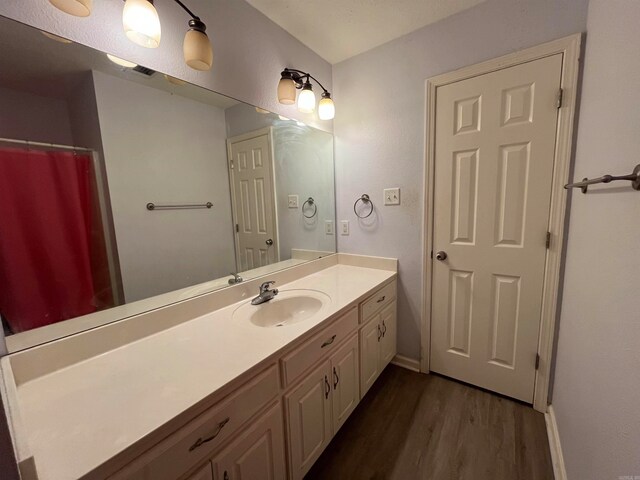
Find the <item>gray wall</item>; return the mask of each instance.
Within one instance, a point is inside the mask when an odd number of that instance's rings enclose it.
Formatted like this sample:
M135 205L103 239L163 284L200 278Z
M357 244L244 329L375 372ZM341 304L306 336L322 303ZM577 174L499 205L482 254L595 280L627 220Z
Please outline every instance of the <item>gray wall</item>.
M416 359L420 359L420 325L422 302L422 237L425 121L425 80L430 77L584 30L586 25L587 0L489 0L473 8L426 27L334 66L334 93L337 109L334 125L337 179L338 220L347 219L351 221L351 236L338 236L338 249L342 252L399 257L399 314L398 353ZM363 193L370 194L377 207L377 222L359 224L352 211L353 201ZM382 190L386 187L401 187L402 206L383 206Z
M569 225L564 288L552 404L555 410L568 478L587 480L628 478L640 475L640 314L638 308L640 260L640 194L624 183L592 188L587 195L573 191ZM574 178L598 176L606 173L627 174L640 162L640 48L640 3L636 0L590 0L587 40Z
M186 66L183 59L182 44L187 28L188 15L174 2L159 2L156 6L162 23L162 36L160 48L147 49L134 44L126 38L122 28L122 14L123 4L121 0L93 1L93 14L87 18L79 18L68 15L56 9L47 0L5 0L0 3L0 14L118 56L266 109L313 124L328 131L332 130L332 122L316 120L314 115L300 114L295 107L277 104L276 89L282 68L289 66L312 72L331 92L331 65L243 0L189 0L188 5L207 25L207 31L212 41L214 52L214 65L210 72L198 72Z
M124 291L126 301L130 302L222 277L235 270L235 260L227 164L225 116L222 109L98 72L93 72L96 99ZM174 210L148 212L146 203L202 203L213 202L213 209Z
M64 100L36 95L11 89L0 87L0 134L0 138L4 138L35 141L68 145L73 145L73 140L67 104Z

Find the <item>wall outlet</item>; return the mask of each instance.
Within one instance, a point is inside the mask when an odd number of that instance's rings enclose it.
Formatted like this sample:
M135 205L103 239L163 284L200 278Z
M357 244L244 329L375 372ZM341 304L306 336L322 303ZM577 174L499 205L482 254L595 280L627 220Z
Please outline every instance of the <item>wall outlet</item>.
M400 205L400 188L388 188L383 190L384 198L384 205Z
M288 195L288 208L298 208L299 204L299 199L298 195Z
M341 235L349 235L349 222L348 220L344 220L340 222L341 224Z
M328 235L333 235L334 233L334 228L333 221L331 220L326 220L325 223L325 233Z

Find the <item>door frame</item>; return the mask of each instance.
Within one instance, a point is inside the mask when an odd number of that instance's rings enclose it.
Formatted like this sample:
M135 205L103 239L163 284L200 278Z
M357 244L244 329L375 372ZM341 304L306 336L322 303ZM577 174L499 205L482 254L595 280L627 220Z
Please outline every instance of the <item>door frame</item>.
M227 146L227 167L231 197L232 223L232 228L234 240L236 267L237 272L240 273L240 263L239 238L236 229L238 222L236 199L233 178L235 169L230 166L233 160L232 149L233 144L266 135L270 157L268 167L271 174L273 197L273 204L271 205L274 222L275 263L280 262L280 250L277 200L276 175L274 162L275 156L272 127L266 127L243 134L227 138L226 142Z
M563 54L561 77L562 102L558 115L549 223L548 230L552 235L545 262L541 320L538 343L539 366L535 378L533 408L541 412L546 412L547 408L554 340L557 321L565 229L567 191L562 187L569 181L573 144L573 140L582 34L578 33L566 37L427 79L425 83L426 91L426 123L424 172L423 261L423 291L420 370L424 373L430 372L430 357L433 260L431 254L433 247L433 232L436 94L438 87L558 54Z

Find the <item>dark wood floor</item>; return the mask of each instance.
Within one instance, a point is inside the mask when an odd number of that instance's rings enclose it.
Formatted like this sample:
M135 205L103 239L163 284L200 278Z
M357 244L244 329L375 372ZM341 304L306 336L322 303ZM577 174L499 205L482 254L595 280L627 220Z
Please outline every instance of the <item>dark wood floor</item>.
M360 480L412 480L416 479L443 480L530 480L553 480L553 474L545 426L544 416L527 405L436 375L423 375L389 365L313 467L305 479Z

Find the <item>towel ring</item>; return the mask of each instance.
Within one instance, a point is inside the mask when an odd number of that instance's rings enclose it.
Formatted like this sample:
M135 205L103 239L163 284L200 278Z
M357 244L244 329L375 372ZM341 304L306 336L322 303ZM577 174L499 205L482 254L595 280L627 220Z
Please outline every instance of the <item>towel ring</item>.
M309 219L315 217L317 214L317 206L314 199L310 197L303 203L302 208L303 216ZM305 207L308 204L314 208L313 213L309 216L304 213Z
M356 200L353 207L354 212L357 217L363 219L368 217L372 214L374 209L374 205L370 198L368 194L362 194L361 197ZM356 209L357 205L361 201L366 204L370 204L370 210L368 214L363 216L359 215Z

